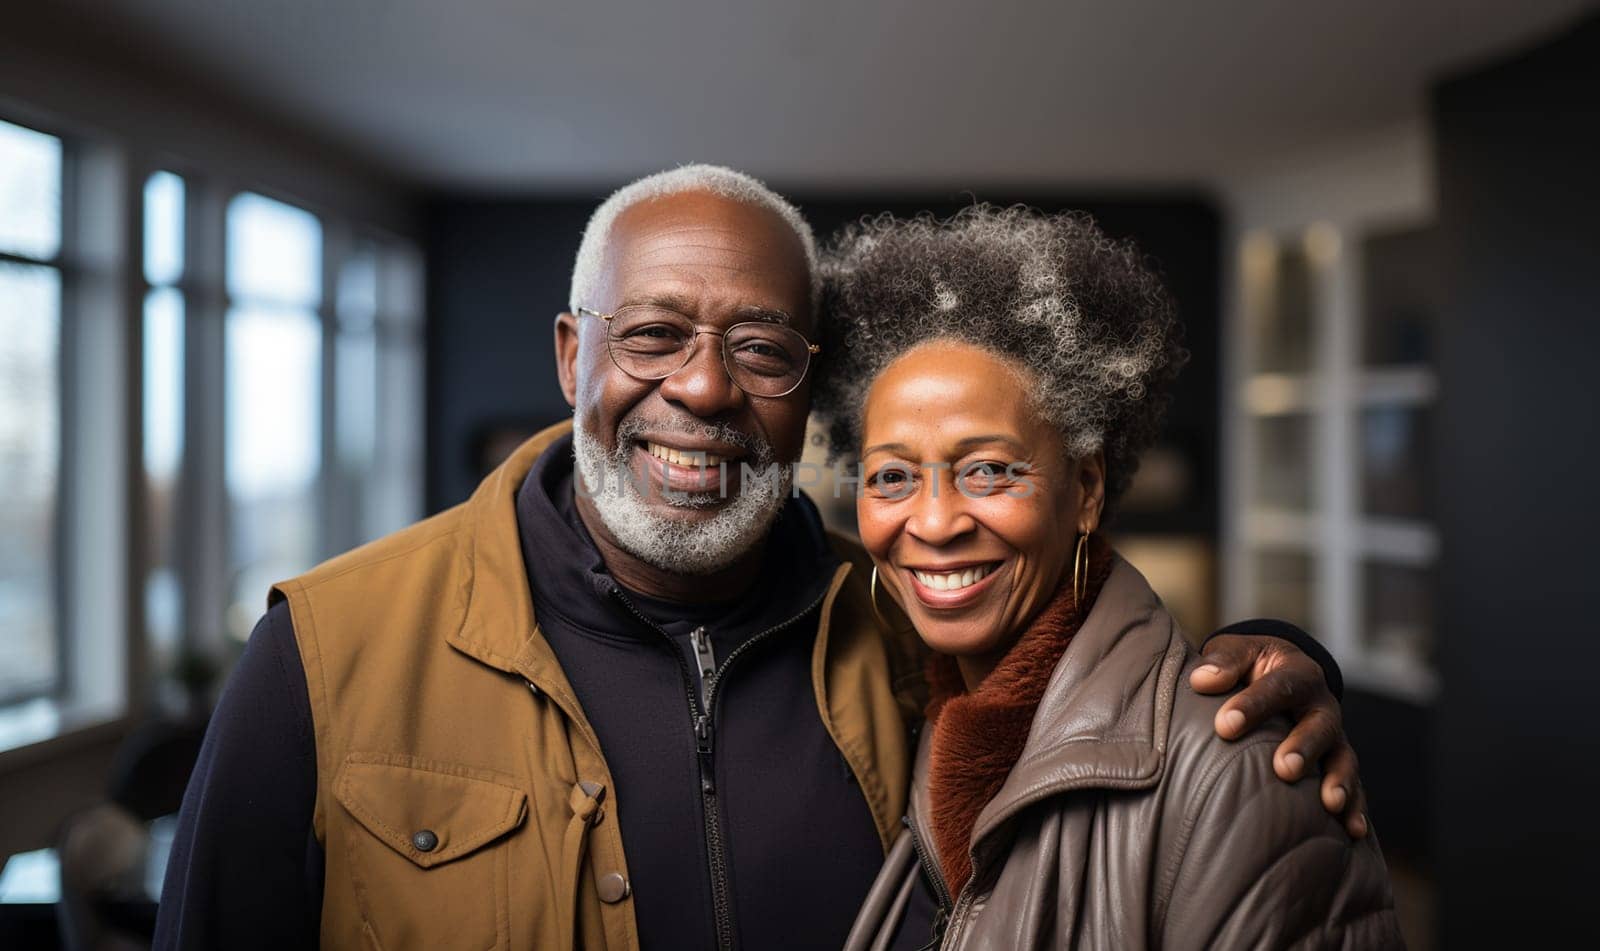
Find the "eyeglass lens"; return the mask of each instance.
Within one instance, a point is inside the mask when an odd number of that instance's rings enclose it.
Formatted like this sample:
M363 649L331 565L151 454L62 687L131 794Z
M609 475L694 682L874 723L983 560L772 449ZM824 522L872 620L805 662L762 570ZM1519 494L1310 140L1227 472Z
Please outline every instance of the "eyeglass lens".
M722 354L729 375L740 388L753 395L778 397L794 390L804 376L811 356L806 339L792 328L769 322L751 321L735 325L721 335ZM608 335L610 354L621 370L641 379L661 379L687 365L696 336L694 324L676 311L640 304L618 310L610 322Z

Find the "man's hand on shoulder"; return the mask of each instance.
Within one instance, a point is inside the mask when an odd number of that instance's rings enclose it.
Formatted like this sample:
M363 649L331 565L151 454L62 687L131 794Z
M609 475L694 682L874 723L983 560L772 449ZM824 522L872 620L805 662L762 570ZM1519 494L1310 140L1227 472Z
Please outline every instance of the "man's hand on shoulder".
M1285 715L1296 724L1274 753L1274 771L1285 783L1300 780L1310 764L1322 764L1321 800L1328 812L1341 817L1351 837L1365 838L1368 827L1356 753L1343 732L1341 704L1342 680L1334 660L1304 632L1283 622L1245 622L1227 627L1207 639L1202 650L1202 664L1190 674L1191 687L1202 694L1222 694L1241 684L1245 686L1219 709L1215 723L1217 734L1228 740L1240 738L1271 717Z

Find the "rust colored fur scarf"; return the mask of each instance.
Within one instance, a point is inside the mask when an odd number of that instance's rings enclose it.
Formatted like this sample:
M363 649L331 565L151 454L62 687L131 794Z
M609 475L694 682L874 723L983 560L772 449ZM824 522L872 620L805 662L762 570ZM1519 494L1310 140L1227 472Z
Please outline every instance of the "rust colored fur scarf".
M999 791L1023 749L1036 708L1057 665L1084 618L1073 598L1070 573L1058 592L976 690L967 693L954 657L934 654L929 663L930 700L926 717L933 730L929 764L930 824L950 895L959 895L971 873L969 845L976 818ZM1084 608L1091 606L1111 568L1110 549L1097 537L1090 538L1090 578Z

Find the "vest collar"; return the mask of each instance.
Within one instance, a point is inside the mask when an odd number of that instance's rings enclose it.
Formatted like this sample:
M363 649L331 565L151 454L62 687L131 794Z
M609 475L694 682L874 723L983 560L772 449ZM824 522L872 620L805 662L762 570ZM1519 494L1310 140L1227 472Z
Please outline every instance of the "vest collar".
M463 506L461 543L457 553L464 609L461 626L446 635L449 643L458 650L494 668L519 674L548 693L572 695L548 644L537 634L527 573L521 549L515 506L517 491L540 455L553 443L570 432L573 423L565 421L545 429L522 444L482 482Z

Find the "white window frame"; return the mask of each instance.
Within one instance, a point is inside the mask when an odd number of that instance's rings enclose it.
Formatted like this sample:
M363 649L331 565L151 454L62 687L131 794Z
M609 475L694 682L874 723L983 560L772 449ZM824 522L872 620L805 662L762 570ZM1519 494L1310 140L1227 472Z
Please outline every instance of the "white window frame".
M1313 567L1311 617L1287 619L1304 625L1333 651L1351 685L1418 704L1434 702L1440 685L1433 665L1394 662L1369 650L1362 635L1366 616L1363 565L1378 562L1425 568L1436 562L1440 545L1436 526L1427 520L1372 517L1361 512L1360 413L1370 407L1426 407L1434 401L1438 384L1431 366L1364 367L1361 334L1364 299L1361 245L1366 236L1428 226L1436 218L1428 128L1418 122L1277 159L1256 169L1244 170L1223 188L1230 219L1223 332L1223 608L1225 616L1242 617L1258 613L1256 555L1282 550L1311 557ZM1304 373L1260 373L1255 332L1268 297L1276 252L1283 242L1303 242L1311 263L1311 362ZM1310 503L1302 513L1276 510L1256 504L1263 461L1255 432L1260 418L1298 410L1310 414Z

